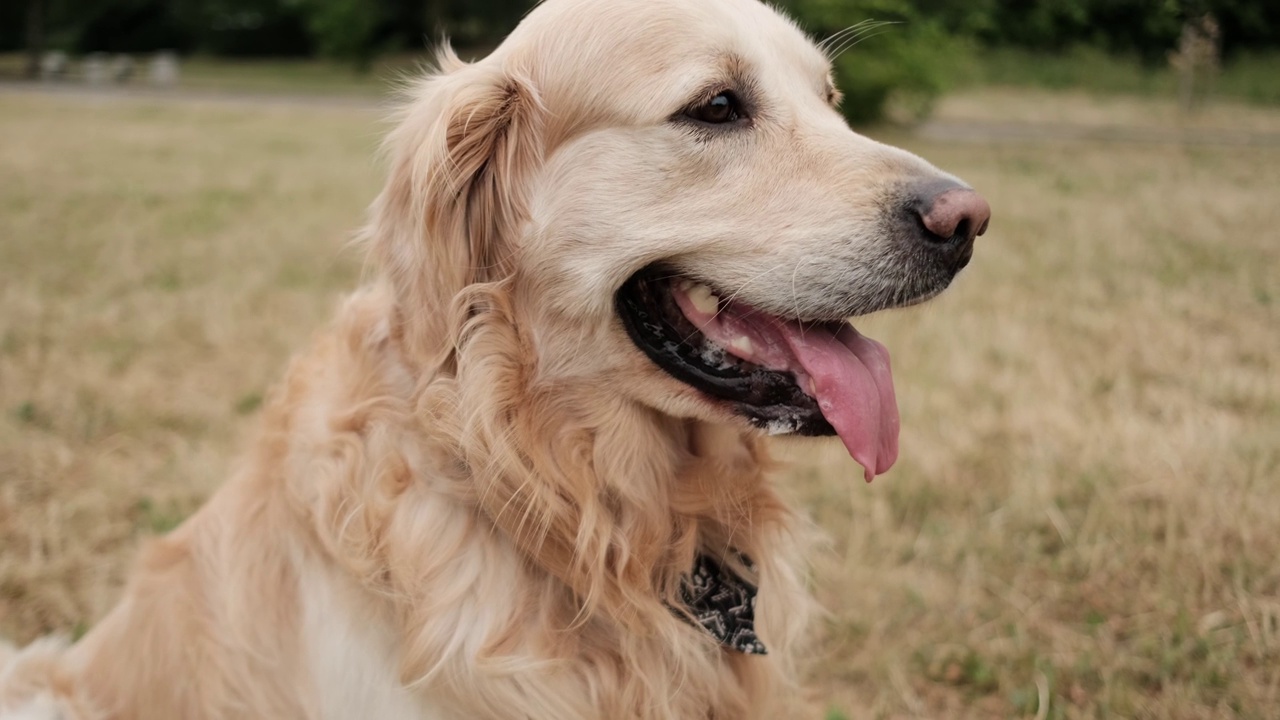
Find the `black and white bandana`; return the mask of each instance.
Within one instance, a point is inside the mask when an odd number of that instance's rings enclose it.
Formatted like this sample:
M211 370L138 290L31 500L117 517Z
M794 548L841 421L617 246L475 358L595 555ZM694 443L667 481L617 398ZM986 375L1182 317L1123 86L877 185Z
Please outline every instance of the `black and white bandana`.
M680 600L689 614L679 613L697 624L726 648L746 654L757 655L767 654L767 650L756 634L754 627L754 617L757 587L710 555L698 554L691 575L683 577L680 589ZM749 558L738 554L738 559L749 569L755 570Z

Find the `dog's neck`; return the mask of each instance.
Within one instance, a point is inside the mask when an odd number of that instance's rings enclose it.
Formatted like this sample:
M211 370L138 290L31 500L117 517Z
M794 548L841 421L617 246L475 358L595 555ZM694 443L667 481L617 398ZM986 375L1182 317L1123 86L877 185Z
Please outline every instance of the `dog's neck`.
M645 622L644 616L676 598L680 579L690 571L700 551L722 559L733 549L750 554L758 550L754 530L772 513L784 511L763 478L764 449L737 429L672 418L621 399L604 409L598 396L582 397L581 388L551 386L520 391L533 402L513 408L501 435L510 444L498 451L515 460L505 473L476 472L479 457L465 460L473 472L478 508L534 565L563 581L586 606L598 605L611 616ZM485 454L496 450L486 442Z
M790 665L807 610L796 524L764 476L768 465L761 440L738 429L674 418L592 385L536 379L528 364L531 355L512 325L487 316L474 323L448 363L415 355L399 330L385 288L353 297L313 359L303 359L291 372L280 401L269 404L265 420L273 429L258 449L260 469L244 485L289 477L280 499L304 535L314 538L322 565L341 568L370 616L386 617L385 634L395 639L402 682L417 685L456 673L488 688L505 687L515 696L532 680L501 681L476 669L477 658L529 668L553 699L604 686L620 690L601 699L620 718L638 703L660 702L639 693L680 686L688 717L705 717L707 706L724 709L717 717L750 717L740 703L752 704L795 675ZM714 640L671 611L699 552L725 559L732 547L755 560L760 597L756 620L769 655L767 660L720 650ZM546 660L567 661L573 674L544 673ZM242 493L245 498L273 496L264 488Z
M431 379L418 383L416 406L427 411L423 420L435 437L444 434L455 465L464 469L471 490L468 501L536 567L565 583L587 611L597 607L613 618L644 625L676 599L681 579L688 574L699 551L723 560L733 549L753 556L759 553L757 531L783 522L788 512L763 477L769 463L762 440L737 428L672 417L590 383L548 380L537 372L536 355L505 292L494 291L483 298L483 311L470 314L450 354L432 354Z

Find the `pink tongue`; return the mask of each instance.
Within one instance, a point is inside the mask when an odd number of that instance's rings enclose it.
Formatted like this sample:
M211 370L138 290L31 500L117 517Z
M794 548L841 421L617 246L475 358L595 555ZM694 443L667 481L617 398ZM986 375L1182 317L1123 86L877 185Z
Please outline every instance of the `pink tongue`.
M888 353L883 345L858 333L851 325L843 324L838 327L817 325L802 327L799 323L758 312L735 302L712 313L699 309L689 296L686 288L674 287L674 296L686 316L710 339L736 356L772 370L793 372L805 392L816 399L823 415L836 431L852 457L862 466L867 481L889 470L897 458L900 422L892 380Z

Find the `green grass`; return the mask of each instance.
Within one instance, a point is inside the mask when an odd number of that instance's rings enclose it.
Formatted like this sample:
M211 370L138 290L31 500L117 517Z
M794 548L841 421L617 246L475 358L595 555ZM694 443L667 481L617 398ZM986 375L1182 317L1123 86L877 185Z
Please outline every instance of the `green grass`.
M377 61L367 71L358 71L349 63L309 59L304 60L232 61L218 58L194 57L183 61L181 85L186 88L230 92L283 93L376 96L388 92L396 80L421 60L405 57L395 57Z
M1217 89L1222 95L1260 104L1280 105L1280 51L1266 54L1244 54L1230 61L1217 85Z
M1006 86L1062 90L1080 90L1095 93L1159 96L1175 96L1179 80L1167 64L1152 66L1141 63L1137 58L1113 55L1091 48L1080 48L1061 54L1034 53L1023 50L1007 48L971 48L952 68L952 81L960 87ZM1280 105L1280 52L1242 53L1226 61L1213 86L1212 93L1216 97L1265 105Z

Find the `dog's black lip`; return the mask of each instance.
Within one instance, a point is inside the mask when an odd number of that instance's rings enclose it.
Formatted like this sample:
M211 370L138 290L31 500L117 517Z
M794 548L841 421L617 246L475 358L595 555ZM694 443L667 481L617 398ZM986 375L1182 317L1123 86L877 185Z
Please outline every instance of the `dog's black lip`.
M712 365L703 355L704 336L683 317L671 295L670 284L680 277L659 267L649 267L635 274L620 288L616 296L616 310L632 342L653 362L668 374L714 400L727 403L732 410L757 426L773 433L790 433L813 436L835 435L834 429L822 414L815 400L801 390L790 373L773 371L741 361Z

